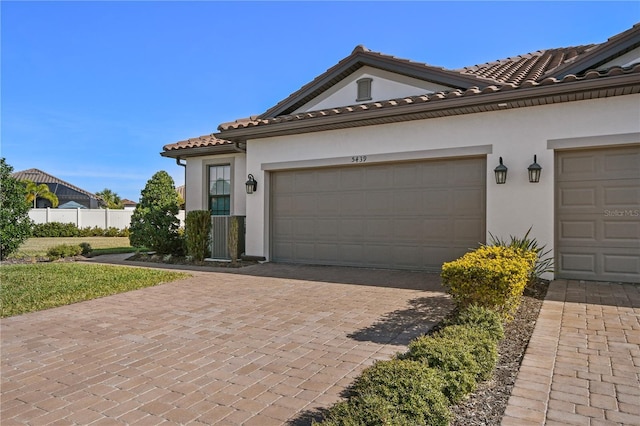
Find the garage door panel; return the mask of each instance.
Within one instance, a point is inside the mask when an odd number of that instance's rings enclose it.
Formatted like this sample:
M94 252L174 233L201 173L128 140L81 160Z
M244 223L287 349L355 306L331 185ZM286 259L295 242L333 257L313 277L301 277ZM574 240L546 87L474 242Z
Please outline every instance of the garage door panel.
M624 208L637 206L638 202L640 199L640 188L630 185L627 180L625 181L615 181L603 187L604 197L604 201L607 207L612 208L610 207Z
M640 255L635 256L622 254L605 254L603 256L603 263L604 273L611 274L624 274L635 275L640 274Z
M457 215L464 215L468 214L473 215L484 205L484 199L481 193L471 187L470 189L456 190L453 192L454 202L453 208L456 212Z
M359 165L333 168L273 172L271 184L272 259L276 261L307 263L418 269L438 269L444 261L454 260L485 239L485 178L486 158L427 161L396 164ZM453 184L460 179L464 184ZM300 179L301 184L290 182Z
M591 280L640 282L640 193L640 144L635 146L560 152L556 152L556 271L558 277Z
M559 240L565 242L580 240L583 242L587 241L590 242L594 242L597 240L596 235L596 223L593 221L564 221L560 223L559 236Z
M474 242L474 246L484 241L484 233L480 231L482 225L480 219L475 219L459 218L454 221L454 227L453 234L455 243L463 241Z
M437 242L448 241L452 239L453 231L453 225L447 217L441 217L437 218L422 219L422 241Z
M632 242L635 247L640 247L640 217L635 219L630 217L629 220L620 219L616 221L612 220L607 220L603 221L603 226L604 238L608 241L621 243L626 242ZM640 257L640 252L638 252L638 257Z

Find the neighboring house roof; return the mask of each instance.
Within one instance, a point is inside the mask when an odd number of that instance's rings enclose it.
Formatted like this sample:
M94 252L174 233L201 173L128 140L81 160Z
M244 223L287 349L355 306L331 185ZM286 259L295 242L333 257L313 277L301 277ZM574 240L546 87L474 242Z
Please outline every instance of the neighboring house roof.
M349 56L262 114L218 125L219 133L164 146L163 155L173 157L184 154L197 155L198 151L223 146L230 147L232 142L241 143L248 139L359 126L472 113L640 93L640 63L628 67L614 66L604 70L594 69L631 50L640 46L640 23L630 29L613 37L604 43L544 50L455 70L450 70L370 51L362 46L357 46ZM448 86L451 90L386 100L297 113L295 111L363 66L370 66L399 74Z
M137 206L137 203L131 200L127 199L123 199L122 202L123 206L127 207L131 206L133 207Z
M183 185L176 187L176 189L177 192L182 198L184 201L186 194L186 189L185 185Z
M97 199L96 195L80 188L56 177L35 168L25 170L16 172L11 175L18 180L29 180L35 183L40 184L44 183L47 184L56 184L63 185L74 190L91 198Z

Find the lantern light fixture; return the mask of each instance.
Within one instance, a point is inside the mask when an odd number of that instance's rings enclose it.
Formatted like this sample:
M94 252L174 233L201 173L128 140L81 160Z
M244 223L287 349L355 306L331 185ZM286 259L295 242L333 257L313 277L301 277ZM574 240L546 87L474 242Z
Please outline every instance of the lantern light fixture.
M537 159L535 154L534 156L534 162L528 168L528 172L529 182L532 183L539 183L542 167L537 163Z
M504 184L506 183L507 173L508 168L503 164L503 160L502 157L499 157L499 164L494 170L496 182L496 184Z
M257 189L257 182L252 174L248 174L248 179L246 182L246 194L250 194L254 193Z

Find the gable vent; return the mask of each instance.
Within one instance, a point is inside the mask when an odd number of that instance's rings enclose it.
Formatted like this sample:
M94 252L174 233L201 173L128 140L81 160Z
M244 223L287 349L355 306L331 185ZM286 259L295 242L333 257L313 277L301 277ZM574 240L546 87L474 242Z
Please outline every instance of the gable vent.
M357 81L357 96L356 101L358 102L363 101L367 101L372 100L372 78L363 78L358 80Z

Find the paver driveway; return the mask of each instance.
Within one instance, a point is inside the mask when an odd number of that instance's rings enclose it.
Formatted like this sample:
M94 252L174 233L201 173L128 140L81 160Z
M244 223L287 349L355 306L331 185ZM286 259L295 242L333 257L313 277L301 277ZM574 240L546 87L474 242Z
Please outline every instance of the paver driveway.
M343 268L279 265L256 265L235 273L194 272L192 278L141 290L2 320L2 393L0 417L3 425L17 424L234 424L259 425L308 423L315 410L337 401L341 392L364 367L404 349L410 339L422 333L448 313L452 306L435 274Z

